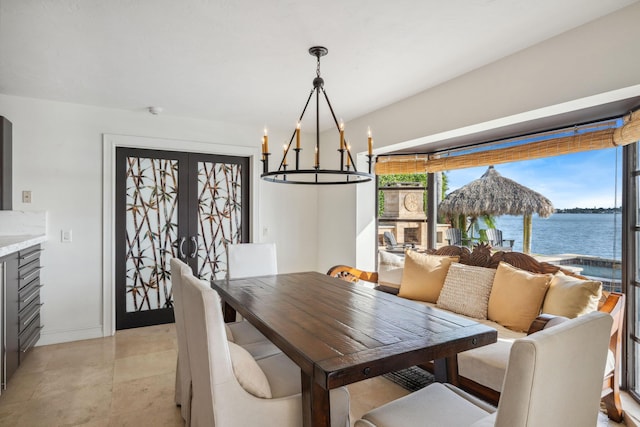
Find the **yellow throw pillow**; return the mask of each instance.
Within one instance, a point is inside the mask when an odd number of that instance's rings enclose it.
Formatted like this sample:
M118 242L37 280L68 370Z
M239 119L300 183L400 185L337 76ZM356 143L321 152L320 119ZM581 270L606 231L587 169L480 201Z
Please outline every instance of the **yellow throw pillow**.
M550 314L572 318L597 310L599 301L602 295L602 283L599 281L585 280L566 275L559 271L552 278L549 289L544 301L542 313Z
M527 331L533 321L539 314L546 293L549 287L552 276L551 274L535 274L512 266L501 261L497 269L488 305L488 319L496 322L515 331Z
M437 301L450 265L453 262L458 262L460 257L453 257L422 254L415 251L407 251L405 255L404 269L398 296L410 299L435 303Z

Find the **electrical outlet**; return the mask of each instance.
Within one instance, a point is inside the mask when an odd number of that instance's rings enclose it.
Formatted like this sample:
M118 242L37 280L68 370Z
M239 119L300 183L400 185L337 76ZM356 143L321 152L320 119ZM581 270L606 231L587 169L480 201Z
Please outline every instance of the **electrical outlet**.
M25 191L22 191L22 202L25 203L31 203L31 191L27 191L29 190Z

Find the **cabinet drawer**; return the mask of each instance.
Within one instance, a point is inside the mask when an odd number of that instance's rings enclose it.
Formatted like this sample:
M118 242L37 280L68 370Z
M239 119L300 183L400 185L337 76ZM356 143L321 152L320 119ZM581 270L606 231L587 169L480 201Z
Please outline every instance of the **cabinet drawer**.
M40 315L40 308L44 304L40 302L40 297L38 296L31 301L19 314L18 320L19 324L19 335Z
M42 250L39 245L37 246L33 246L20 251L19 251L18 255L19 261L19 267L20 269L29 264L35 260L39 260L40 254Z
M35 299L39 299L40 290L41 286L39 278L38 278L22 288L18 292L18 312L20 312L26 307Z
M32 347L33 347L38 340L40 336L40 332L41 328L40 323L40 318L39 313L21 334L19 334L19 347L21 353L25 353Z
M41 269L40 262L39 258L24 266L19 268L18 273L19 289L27 286L39 278Z

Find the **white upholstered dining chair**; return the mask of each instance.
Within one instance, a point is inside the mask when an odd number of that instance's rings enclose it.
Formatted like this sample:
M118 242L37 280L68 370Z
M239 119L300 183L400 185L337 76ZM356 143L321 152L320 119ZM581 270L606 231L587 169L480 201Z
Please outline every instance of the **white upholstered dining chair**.
M278 274L276 247L274 243L242 243L240 244L227 244L227 271L229 279L253 277L265 275Z
M193 376L192 385L193 394L191 418L191 426L241 427L250 426L298 427L302 425L301 379L299 367L287 357L281 353L256 361L243 349L227 340L219 295L206 283L192 276L182 278L184 304L190 308L184 312L191 369L199 374ZM349 394L345 387L331 391L331 423L337 427L349 427Z
M501 396L497 410L453 386L437 383L375 409L366 414L354 424L358 427L420 426L425 427L489 427L545 427L552 426L575 427L596 426L609 339L613 320L610 315L600 312L593 312L515 341L511 349Z
M242 243L238 244L227 244L226 248L227 252L227 275L229 279L235 279L277 274L277 256L275 243ZM249 323L245 321L238 314L237 319L238 321L228 325L228 330L233 336L233 341L249 350L256 346L261 348L266 338L254 327Z
M174 306L175 325L178 344L178 354L176 371L175 390L175 400L176 404L181 406L181 414L186 426L190 426L191 402L191 375L189 363L188 349L184 319L184 305L182 293L182 281L184 276L191 275L191 268L177 258L171 258L170 263L172 290Z
M181 414L186 426L190 426L191 404L191 394L192 376L189 359L184 316L185 307L182 293L184 277L193 277L191 268L183 262L176 258L172 258L170 262L175 323L178 346L178 354L176 370L175 391L175 403L181 406ZM278 347L269 341L263 335L247 322L233 322L225 326L226 337L243 347L256 359L264 358L281 352Z

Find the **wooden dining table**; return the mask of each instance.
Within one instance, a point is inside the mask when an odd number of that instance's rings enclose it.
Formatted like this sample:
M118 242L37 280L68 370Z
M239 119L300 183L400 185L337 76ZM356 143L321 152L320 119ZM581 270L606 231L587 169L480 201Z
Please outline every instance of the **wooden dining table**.
M360 285L351 283L316 272L302 272L237 279L212 281L212 288L218 292L224 303L225 321L233 321L238 312L258 329L301 368L303 418L304 426L330 426L329 390L366 379L431 361L435 363L436 380L445 381L457 353L496 342L497 334L495 329L456 315Z

